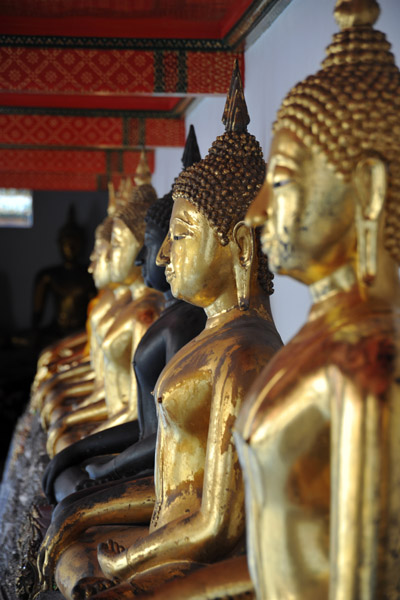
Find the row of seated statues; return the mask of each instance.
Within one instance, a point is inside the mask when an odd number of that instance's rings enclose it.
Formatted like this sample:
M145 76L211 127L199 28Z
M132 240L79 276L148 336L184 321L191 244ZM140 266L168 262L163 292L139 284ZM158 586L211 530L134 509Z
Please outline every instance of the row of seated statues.
M169 194L157 199L145 162L141 163L134 183L113 193L108 215L97 231L90 269L98 292L89 309L86 333L62 339L42 352L32 390L31 411L35 411L47 433L48 465L43 476L43 492L54 509L36 559L38 579L31 596L40 599L53 589L67 600L136 598L204 600L256 598L260 600L394 600L400 598L400 401L398 365L400 285L400 74L384 34L373 28L380 11L376 0L336 0L335 17L340 29L330 44L320 70L291 89L278 111L267 166L259 143L246 129L250 121L236 64L223 116L224 130L202 160L191 128L181 170ZM273 272L287 275L309 286L313 304L306 323L284 347L270 311Z

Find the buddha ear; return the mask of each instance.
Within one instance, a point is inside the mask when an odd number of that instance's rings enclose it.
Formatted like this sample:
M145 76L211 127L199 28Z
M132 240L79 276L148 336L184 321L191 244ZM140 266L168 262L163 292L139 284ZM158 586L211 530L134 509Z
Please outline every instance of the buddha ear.
M359 275L364 284L371 285L375 278L377 270L377 253L380 218L385 202L387 187L387 174L385 162L377 155L369 155L360 159L357 164L354 175L354 184L357 192L356 197L356 208L357 246Z
M240 310L248 310L250 302L250 293L251 271L253 262L254 250L254 233L253 229L247 226L244 221L240 221L235 226L233 232L234 271L236 283L238 302Z

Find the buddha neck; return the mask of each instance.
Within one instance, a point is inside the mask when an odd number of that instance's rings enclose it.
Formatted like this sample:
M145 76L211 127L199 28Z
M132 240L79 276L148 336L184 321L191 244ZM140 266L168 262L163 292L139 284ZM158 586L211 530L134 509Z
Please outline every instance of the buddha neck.
M131 292L133 302L134 301L138 299L145 294L148 290L147 286L145 285L143 280L141 276L139 276L128 286Z
M119 283L121 284L118 284L112 289L115 299L118 300L124 295L128 292L130 292L130 290L129 286L124 283Z
M117 299L121 297L125 293L128 291L130 292L133 300L135 300L142 296L148 288L145 285L142 277L140 268L134 267L125 280L117 285L117 286L114 290L114 294Z
M390 310L399 306L399 285L397 268L380 269L372 285L368 286L361 284L357 276L356 271L352 263L348 263L310 286L313 304L309 317L310 322L331 311L333 306L337 311L340 304L343 307L364 304L369 306L372 311ZM382 279L383 273L387 274Z
M250 297L250 307L246 310L241 310L239 307L236 296L234 302L232 302L230 306L224 307L220 310L215 310L216 306L208 307L204 309L207 316L206 329L223 326L229 322L243 316L247 316L258 317L267 320L272 321L269 296L256 284L257 289Z
M71 270L76 268L80 262L76 259L63 258L63 265L67 270Z
M181 300L174 297L170 289L166 290L168 291L163 292L165 303L164 305L165 309Z
M314 304L318 304L335 295L342 292L349 292L357 283L357 277L352 263L347 263L347 264L334 271L327 276L321 279L309 286L310 291L312 298Z

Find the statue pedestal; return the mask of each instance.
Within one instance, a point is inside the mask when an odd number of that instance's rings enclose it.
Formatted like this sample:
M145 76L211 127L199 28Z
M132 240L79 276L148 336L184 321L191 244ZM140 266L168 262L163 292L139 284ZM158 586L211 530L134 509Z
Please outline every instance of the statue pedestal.
M41 528L46 527L51 515L51 511L41 490L41 480L44 469L49 460L45 450L46 435L41 428L38 415L32 415L27 408L16 427L10 447L0 489L0 572L2 576L0 586L0 599L11 600L22 598L30 598L30 590L34 584L36 575L30 565L31 561L36 559L35 553L41 536ZM32 512L33 503L37 508ZM21 573L21 565L26 566Z

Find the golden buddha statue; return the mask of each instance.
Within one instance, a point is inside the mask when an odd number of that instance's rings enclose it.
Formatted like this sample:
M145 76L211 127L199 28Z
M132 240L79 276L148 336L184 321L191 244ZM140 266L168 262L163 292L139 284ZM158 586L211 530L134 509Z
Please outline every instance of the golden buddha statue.
M400 586L400 479L399 349L400 177L400 74L384 34L372 28L380 10L375 0L338 0L334 14L342 30L334 36L321 70L294 87L283 102L275 124L265 185L247 219L253 223L265 222L262 240L273 270L290 276L310 286L313 302L307 323L267 367L252 388L236 423L236 440L245 476L249 565L258 598L272 600L286 598L346 600L398 599Z
M127 202L132 194L132 183L129 178L121 180L120 189L115 193L112 185L110 186L109 201L107 211L108 217L97 227L95 235L95 245L91 257L91 264L88 271L92 273L97 288L101 290L92 307L87 326L88 334L88 344L86 350L90 352L90 361L86 361L86 370L84 365L80 365L69 373L63 372L62 376L53 377L41 390L41 404L46 397L46 405L42 415L42 423L44 428L48 427L51 421L55 420L82 401L90 404L98 400L104 400L104 379L102 341L116 316L131 299L131 294L129 288L120 282L112 283L111 278L110 251L111 237L115 212ZM143 171L141 163L138 167L139 174ZM40 375L45 373L44 369L40 369ZM60 369L66 370L61 363ZM38 372L35 381L40 377ZM59 389L53 391L54 386ZM68 379L68 384L63 383Z
M143 245L135 260L136 266L140 266L143 279L148 287L162 292L165 299L164 309L157 320L149 327L137 346L132 363L137 392L137 420L111 427L88 436L57 454L47 467L43 480L43 489L51 503L59 502L79 490L86 489L88 493L93 492L91 488L105 481L142 476L145 470L151 476L154 470L155 447L158 423L153 393L159 374L176 352L204 329L206 317L203 309L173 297L165 277L165 267L156 265L157 255L168 232L173 203L172 191L151 205L145 217L146 226ZM190 126L182 159L184 167L190 166L201 159L194 128Z
M270 314L269 295L272 291L272 282L266 258L258 249L258 237L243 221L246 211L264 179L265 165L260 145L247 131L248 116L237 66L224 114L226 132L215 140L206 158L181 173L173 188L174 204L168 237L160 249L159 262L166 265L166 276L174 296L204 308L207 315L206 329L180 350L162 371L154 391L159 419L155 466L155 497L151 480L125 481L80 499L57 508L41 549L39 560L44 587L55 579L62 594L68 599L84 591L93 593L118 581L125 581L133 596L139 590L159 586L166 580L203 564L208 564L243 551L244 527L244 489L231 431L248 387L282 343ZM154 508L149 528L148 522L150 507ZM115 589L116 598L120 592L118 585Z
M82 407L73 411L53 422L48 434L47 451L51 457L59 450L76 441L87 433L87 425L92 430L97 421L101 422L100 429L105 428L137 418L137 397L131 365L132 357L141 338L160 313L164 303L163 296L158 291L149 289L144 283L139 266L135 266L135 260L143 241L146 211L156 198L154 188L148 183L149 171L147 176L142 171L136 180L142 183L134 189L130 201L114 213L111 243L111 277L114 282L122 282L129 288L131 299L107 327L106 335L102 335L102 327L97 327L96 333L102 340L101 347L104 363L104 398L91 403L86 401Z
M92 274L95 286L99 292L89 303L85 330L62 338L44 349L39 356L35 378L32 388L32 393L35 393L40 384L54 373L61 370L66 371L71 365L76 367L76 361L82 360L90 354L90 341L92 328L91 323L91 312L101 299L103 305L105 301L104 296L108 294L109 299L113 298L111 290L107 289L110 282L110 276L108 262L109 246L111 238L112 218L118 205L125 193L126 184L119 194L115 194L112 183L109 188L109 198L106 219L96 228L94 248L91 254L88 272Z
M38 361L38 368L32 388L32 394L31 405L32 409L41 410L45 401L48 401L52 390L71 390L71 386L80 386L84 379L88 384L90 392L93 386L94 375L96 368L98 350L94 333L99 322L115 300L114 294L109 286L110 280L109 256L112 226L112 219L108 217L96 228L95 237L95 243L91 258L89 269L99 293L92 303L88 312L86 335L82 341L86 340L86 345L79 344L75 352L70 344L70 338L63 339L57 344L45 350ZM44 418L44 426L47 420Z

